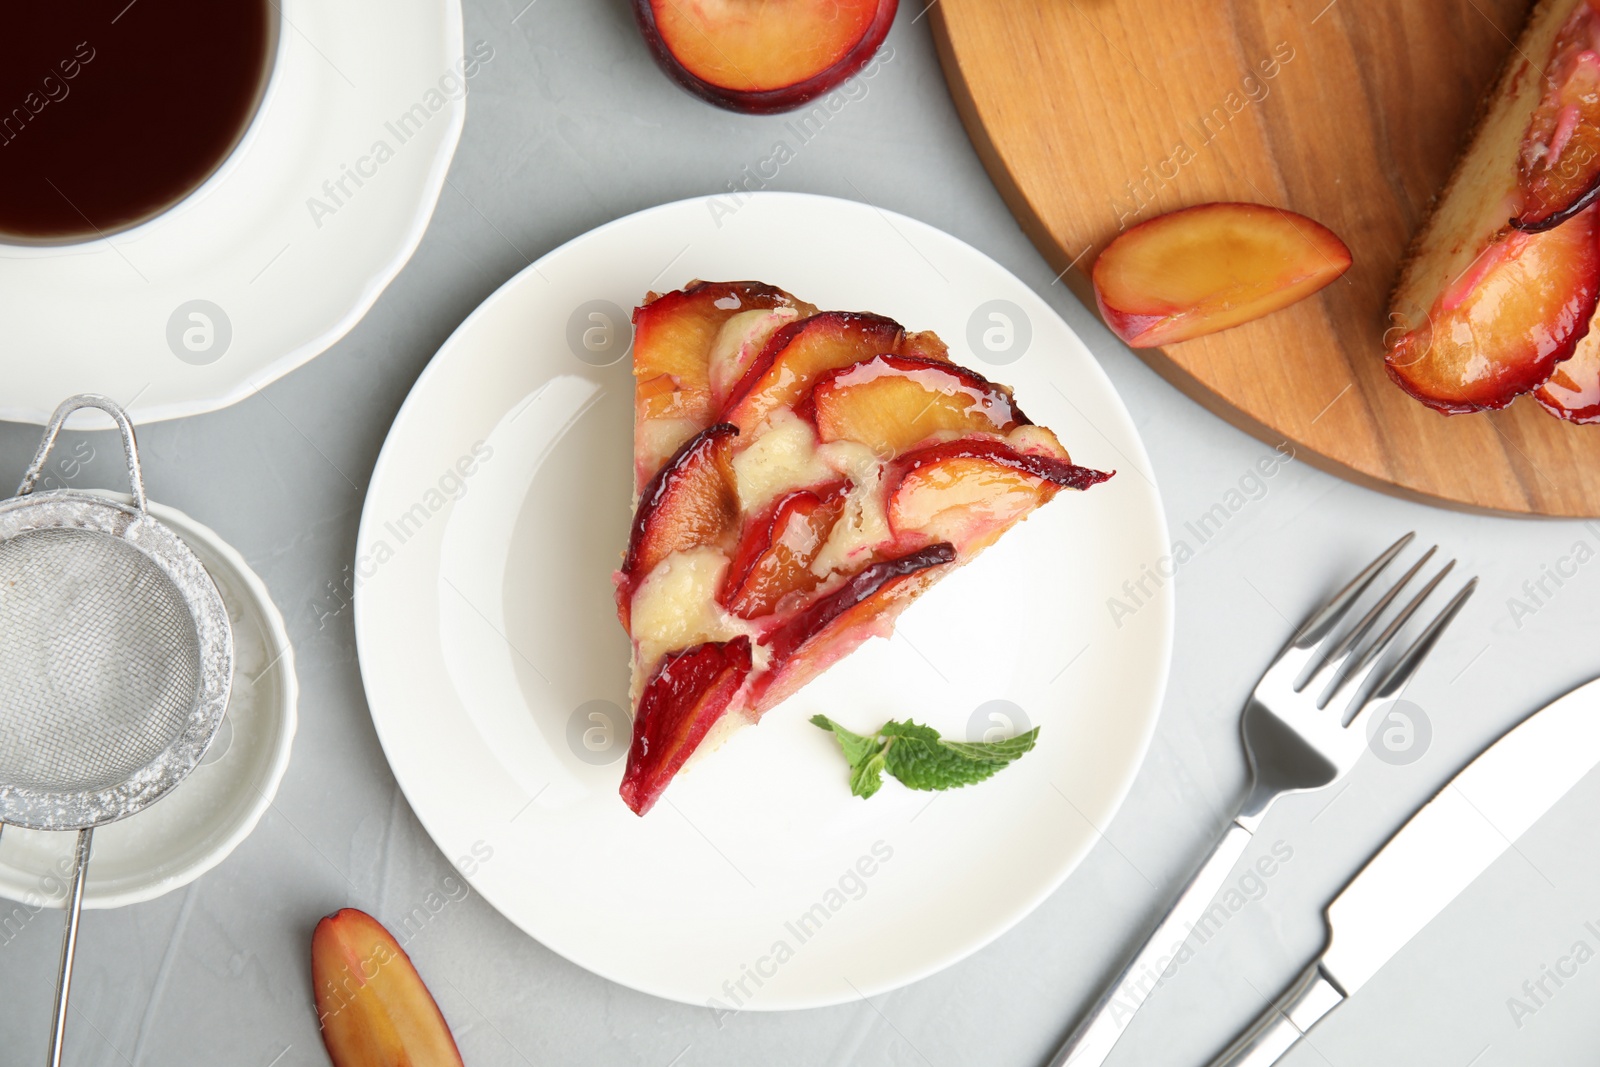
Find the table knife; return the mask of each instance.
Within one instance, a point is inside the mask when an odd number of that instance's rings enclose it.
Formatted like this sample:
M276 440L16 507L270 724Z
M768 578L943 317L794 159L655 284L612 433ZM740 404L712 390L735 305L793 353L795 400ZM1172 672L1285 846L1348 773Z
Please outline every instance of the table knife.
M1214 1063L1211 1067L1267 1067L1278 1062L1312 1027L1360 989L1374 975L1600 761L1600 682L1599 678L1567 694L1522 721L1463 768L1377 852L1325 910L1329 934L1324 951Z

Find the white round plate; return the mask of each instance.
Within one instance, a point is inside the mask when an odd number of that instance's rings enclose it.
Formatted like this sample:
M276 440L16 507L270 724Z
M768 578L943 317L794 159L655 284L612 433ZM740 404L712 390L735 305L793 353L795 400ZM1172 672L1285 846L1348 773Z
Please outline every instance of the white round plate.
M991 259L930 226L858 203L798 194L677 202L617 220L555 250L505 284L458 329L422 375L394 424L372 479L358 539L356 627L362 672L376 727L398 780L428 832L489 902L543 944L609 979L665 998L729 1008L792 1009L849 1001L924 977L986 944L1030 911L1068 875L1115 812L1141 761L1158 712L1168 668L1173 614L1170 585L1150 585L1145 607L1113 619L1106 602L1168 550L1163 510L1131 417L1089 352L1042 300ZM1031 418L1055 429L1079 463L1120 473L1087 493L1064 493L909 608L891 641L874 640L682 775L647 817L633 816L616 794L627 746L628 645L614 614L610 577L628 537L632 411L627 307L696 278L767 280L825 308L875 311L947 339L956 358L1011 385ZM914 793L891 781L870 801L851 797L838 744L806 721L819 711L867 733L888 719L913 717L950 735L1041 726L1037 749L985 784L944 794Z
M271 803L287 767L297 723L298 690L293 654L283 620L264 584L241 556L212 530L175 509L152 503L150 513L177 533L203 563L224 598L233 631L235 664L227 711L220 730L199 766L166 797L135 815L96 829L83 907L112 908L150 900L189 884L221 863L252 831ZM0 836L0 895L27 906L27 911L9 910L8 924L44 908L62 908L70 881L76 834L31 831L8 826ZM131 497L107 493L126 503Z
M283 0L279 53L261 108L240 147L211 180L169 212L124 233L63 248L0 245L0 342L9 356L0 384L0 419L43 423L63 397L88 390L104 393L123 403L136 423L192 415L233 403L323 351L349 331L411 256L431 216L465 119L465 64L475 73L494 57L486 43L464 52L460 0Z

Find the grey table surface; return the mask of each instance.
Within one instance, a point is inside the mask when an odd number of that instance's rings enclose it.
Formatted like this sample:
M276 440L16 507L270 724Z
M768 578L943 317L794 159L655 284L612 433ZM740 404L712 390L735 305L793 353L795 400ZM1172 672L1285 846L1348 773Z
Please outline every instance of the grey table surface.
M401 916L451 872L398 791L375 735L360 682L350 613L327 608L353 554L364 488L392 419L418 374L459 321L532 258L597 225L647 206L715 191L771 154L780 119L730 115L678 92L651 63L623 0L468 0L465 38L491 42L497 57L472 84L466 131L432 224L411 262L349 337L256 397L221 412L142 428L147 478L161 498L221 532L266 580L295 640L302 693L294 759L272 810L230 860L192 885L151 903L85 915L67 1058L71 1065L325 1065L311 998L307 944L317 918L344 905ZM1245 778L1236 724L1243 696L1287 629L1346 573L1406 529L1458 556L1484 586L1409 694L1433 726L1425 752L1404 766L1366 758L1341 792L1290 798L1268 819L1252 849L1293 853L1142 1012L1112 1062L1179 1067L1203 1063L1303 965L1323 939L1321 908L1363 858L1469 756L1524 714L1598 672L1600 526L1470 516L1384 497L1295 462L1286 466L1178 571L1176 654L1158 731L1129 798L1085 863L1034 913L983 951L938 975L870 1001L799 1013L742 1013L718 1023L709 1010L657 1000L588 974L522 934L474 894L452 904L409 943L471 1065L1043 1064L1120 956L1202 854ZM1600 1042L1600 935L1600 778L1590 777L1286 1062L1302 1065L1590 1063ZM768 186L867 200L937 225L993 256L1038 290L1091 346L1140 426L1174 531L1222 500L1269 450L1198 408L1149 370L1054 279L992 188L954 111L919 3L904 4L871 87L794 156ZM59 927L48 914L0 942L0 1063L43 1062ZM0 424L0 483L14 483L38 439L36 427ZM1523 588L1559 565L1572 574L1534 605ZM106 447L84 482L117 487L114 448Z

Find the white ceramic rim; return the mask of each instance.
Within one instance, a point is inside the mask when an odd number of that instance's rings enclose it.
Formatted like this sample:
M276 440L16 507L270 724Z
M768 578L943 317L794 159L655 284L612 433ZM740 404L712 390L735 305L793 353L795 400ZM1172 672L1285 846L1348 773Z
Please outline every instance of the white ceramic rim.
M188 884L220 865L256 828L265 812L271 807L289 765L298 724L299 687L294 650L283 616L262 579L232 545L209 527L174 508L151 501L149 511L185 538L191 537L230 569L232 574L247 591L263 625L263 637L277 658L270 666L283 692L275 710L279 725L278 742L273 749L269 770L257 789L246 818L239 821L224 843L155 888L101 895L91 903L86 892L85 907L111 908L151 899Z

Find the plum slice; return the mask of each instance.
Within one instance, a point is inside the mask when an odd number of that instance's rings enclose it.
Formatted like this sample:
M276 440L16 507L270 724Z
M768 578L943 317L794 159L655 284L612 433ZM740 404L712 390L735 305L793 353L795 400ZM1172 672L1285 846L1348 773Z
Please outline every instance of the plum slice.
M762 640L769 654L768 670L754 679L751 699L758 715L778 704L820 672L840 660L871 636L888 636L898 614L936 579L940 568L956 561L956 549L948 544L932 544L895 558L871 563L839 587L806 607Z
M404 950L378 921L358 909L346 908L323 918L315 928L311 945L312 980L323 1040L333 1067L393 1067L399 1063L433 1067L462 1067L462 1059L441 1011Z
M830 90L863 67L881 45L893 21L899 0L634 0L635 16L654 58L666 74L691 94L731 110L762 114L792 109Z
M1415 398L1444 415L1501 408L1550 378L1557 364L1567 359L1587 332L1600 294L1600 252L1596 246L1596 208L1589 208L1560 227L1537 233L1506 231L1488 245L1475 261L1440 294L1423 323L1392 340L1385 358L1390 377Z
M636 428L635 485L641 488L685 440L712 423L721 400L714 390L712 360L722 331L734 318L753 312L787 311L796 316L812 315L815 309L776 287L752 281L715 282L697 281L680 290L655 297L634 310L633 370L636 382L635 397Z
M1109 479L1113 475L1072 464L1067 458L1018 451L997 438L971 438L943 442L907 454L893 463L886 477L889 522L898 539L914 538L952 544L964 558L987 546L1018 521L1053 498L1063 488L1083 490Z
M1577 214L1600 196L1600 51L1600 15L1587 3L1581 3L1562 26L1546 67L1544 92L1530 120L1518 158L1518 176L1525 202L1513 225L1531 233L1555 227Z
M748 521L726 577L720 600L731 614L749 620L772 614L787 596L812 592L823 579L809 570L844 509L848 483L842 481L831 485L794 491L774 501L764 511Z
M1154 347L1179 342L1240 325L1310 296L1341 276L1351 265L1350 251L1332 231L1303 215L1263 205L1243 203L1206 203L1155 217L1122 233L1101 252L1091 272L1097 304L1107 326L1131 347Z
M1580 424L1600 423L1600 336L1591 325L1590 332L1579 342L1570 358L1556 366L1551 376L1533 392L1534 399L1549 413L1564 420Z
M719 331L731 317L745 311L783 307L808 307L783 290L764 283L748 281L720 282L697 281L680 290L655 297L633 311L635 376L642 380L665 374L677 379L682 387L704 389L709 387L707 359Z
M720 418L748 433L779 407L792 407L804 398L820 374L883 354L898 354L905 342L905 331L898 323L878 315L846 312L823 312L778 329L734 388Z
M708 642L668 654L642 691L633 727L632 740L619 793L632 811L641 816L647 813L711 728L726 711L751 670L751 639L741 636L726 642Z
M689 549L732 541L741 516L736 485L731 465L732 446L739 433L737 427L724 423L710 426L686 442L644 489L634 516L630 539L621 569L614 575L619 616L625 629L629 629L631 598L639 583L669 555Z
M1013 401L1010 391L959 365L914 357L884 355L820 375L806 406L815 421L821 441L851 440L866 444L879 454L890 458L941 431L1005 433L1029 421Z

